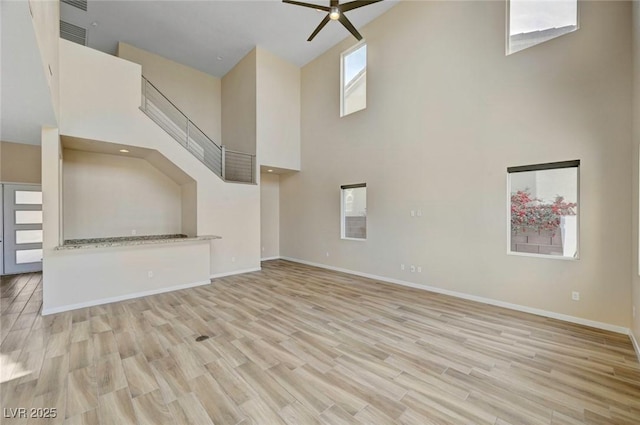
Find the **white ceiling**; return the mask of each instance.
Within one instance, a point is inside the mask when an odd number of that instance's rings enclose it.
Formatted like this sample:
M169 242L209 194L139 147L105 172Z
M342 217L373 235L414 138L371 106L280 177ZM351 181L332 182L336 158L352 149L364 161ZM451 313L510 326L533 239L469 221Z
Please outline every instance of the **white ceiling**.
M61 2L61 19L88 29L88 46L115 55L118 40L125 42L221 78L253 48L259 46L296 65L302 66L347 37L356 41L340 23L331 21L311 43L306 40L326 14L312 9L283 3L279 0L117 0L89 0L87 13ZM393 7L400 0L387 0L350 11L346 15L359 30L362 26ZM307 2L328 6L329 0L310 0ZM361 33L366 38L366 31Z
M1 56L0 137L3 141L32 144L40 144L42 126L56 126L56 119L48 84L45 78L45 72L40 55L27 2L12 2L2 1L0 6L1 14Z

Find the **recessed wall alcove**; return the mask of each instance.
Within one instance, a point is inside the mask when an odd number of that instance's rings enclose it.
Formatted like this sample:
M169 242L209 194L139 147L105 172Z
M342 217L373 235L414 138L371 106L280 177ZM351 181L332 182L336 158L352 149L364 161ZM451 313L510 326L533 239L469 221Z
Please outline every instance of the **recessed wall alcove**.
M63 240L136 236L183 234L189 236L197 236L196 204L197 200L196 181L155 150L69 137L62 137L62 210Z

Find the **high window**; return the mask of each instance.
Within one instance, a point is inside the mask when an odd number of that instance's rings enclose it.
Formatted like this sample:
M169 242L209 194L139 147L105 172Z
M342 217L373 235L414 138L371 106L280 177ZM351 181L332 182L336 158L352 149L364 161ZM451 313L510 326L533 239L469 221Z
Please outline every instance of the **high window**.
M511 54L574 31L578 29L578 0L508 0L508 27L507 54Z
M362 240L366 239L367 233L367 228L366 224L367 218L367 200L366 183L361 184L345 185L341 187L341 237L344 239L357 239Z
M341 54L341 116L345 116L352 113L366 108L366 79L367 57L367 48L366 44L359 44Z
M508 168L509 185L509 253L574 259L578 258L579 222L579 168L580 160L514 167Z

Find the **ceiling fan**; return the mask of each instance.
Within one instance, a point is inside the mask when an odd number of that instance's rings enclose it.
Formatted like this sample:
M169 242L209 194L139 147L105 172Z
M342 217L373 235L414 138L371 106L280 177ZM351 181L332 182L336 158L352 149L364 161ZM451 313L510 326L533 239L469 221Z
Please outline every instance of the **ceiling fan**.
M315 9L321 11L325 11L328 13L306 41L311 41L330 20L337 20L358 40L362 40L362 37L344 13L348 11L381 1L383 0L357 0L346 3L339 4L339 0L330 0L330 7L290 0L282 0L285 3L296 5Z

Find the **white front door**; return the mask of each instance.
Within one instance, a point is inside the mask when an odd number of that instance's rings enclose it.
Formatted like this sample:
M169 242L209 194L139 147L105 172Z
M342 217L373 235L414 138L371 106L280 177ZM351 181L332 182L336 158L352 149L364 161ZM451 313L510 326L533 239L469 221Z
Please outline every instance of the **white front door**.
M40 185L25 185L3 184L3 236L2 240L3 256L3 274L14 274L38 271L42 271L42 243L43 239L42 220L42 194Z

